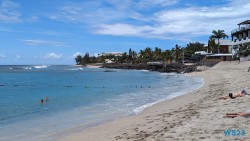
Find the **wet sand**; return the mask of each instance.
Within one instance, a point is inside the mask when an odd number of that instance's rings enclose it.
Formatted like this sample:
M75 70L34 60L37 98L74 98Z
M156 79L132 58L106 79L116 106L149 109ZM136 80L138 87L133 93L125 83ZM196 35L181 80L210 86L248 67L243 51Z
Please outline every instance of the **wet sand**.
M246 72L250 66L250 61L241 63L237 62L222 62L212 67L200 72L195 72L186 75L200 77L204 78L204 86L197 90L189 93L154 105L146 109L140 114L120 119L94 127L88 129L80 132L75 132L69 135L62 137L59 141L198 141L202 140L207 141L221 141L250 140L250 118L237 117L235 118L222 118L226 113L235 112L243 112L250 109L250 96L242 97L234 99L221 100L218 98L231 92L237 92L247 88L247 91L250 92L250 72ZM245 136L225 136L224 131L225 129L245 130L246 134Z

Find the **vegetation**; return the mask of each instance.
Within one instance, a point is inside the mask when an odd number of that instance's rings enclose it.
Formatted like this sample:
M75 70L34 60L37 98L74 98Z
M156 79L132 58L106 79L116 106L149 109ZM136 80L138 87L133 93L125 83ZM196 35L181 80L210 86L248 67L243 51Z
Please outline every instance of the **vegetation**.
M110 55L90 56L88 52L83 56L78 55L75 59L77 65L82 65L100 63L105 63L105 60L108 59L115 63L133 63L131 64L145 63L153 61L161 61L180 62L183 60L189 60L196 51L205 51L206 49L203 44L202 44L198 42L194 42L196 43L191 43L187 44L187 47L182 47L176 44L171 50L162 50L161 48L157 47L153 49L147 46L144 50L140 50L139 53L138 53L130 48L127 54L125 51L121 56Z
M244 43L240 49L239 50L240 56L245 57L250 55L250 43Z
M211 38L211 35L208 42L208 52L213 53L218 51L219 49L219 44L217 44L215 43L215 39Z
M215 39L219 40L218 41L217 46L218 52L218 54L220 49L219 46L219 41L222 37L224 39L229 37L224 33L226 31L222 30L217 30L219 31L214 30L212 31L213 35L210 36L210 40Z
M213 29L212 34L209 38L208 45L209 46L205 47L204 44L197 42L187 44L186 47L182 47L177 44L171 49L164 50L160 49L162 48L156 47L152 49L151 47L147 47L143 50L140 50L138 53L130 48L128 52L129 53L125 52L121 55L111 55L113 54L106 55L90 56L88 52L84 56L78 55L75 59L77 65L83 65L100 63L104 63L108 60L112 61L113 63L140 64L145 64L148 62L160 61L171 62L178 62L195 59L196 57L200 58L201 57L194 54L197 51L206 51L209 53L219 53L220 51L220 39L222 38L224 39L229 37L226 35L224 30L214 30ZM250 43L246 43L241 46L238 50L239 55L244 57L250 55ZM218 43L215 42L216 38Z

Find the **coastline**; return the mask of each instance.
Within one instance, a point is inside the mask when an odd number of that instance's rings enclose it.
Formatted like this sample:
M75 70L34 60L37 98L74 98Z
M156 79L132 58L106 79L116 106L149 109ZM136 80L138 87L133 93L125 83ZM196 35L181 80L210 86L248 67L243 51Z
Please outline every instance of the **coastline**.
M211 140L234 139L237 137L225 137L224 132L225 129L244 129L249 132L248 126L250 122L249 118L244 118L240 120L223 118L224 114L228 112L244 112L250 104L246 104L247 100L249 101L250 97L240 98L233 100L218 100L218 97L225 95L229 92L235 92L239 91L243 88L250 86L246 81L250 79L247 70L250 65L250 62L244 62L240 64L237 62L222 62L211 68L200 72L194 72L187 74L188 76L201 77L204 79L204 85L199 89L177 97L155 104L152 106L145 109L139 114L119 119L79 132L73 133L60 139L60 141L75 141L82 140L95 141L132 140L162 140L166 141L179 140ZM239 139L250 139L248 132L245 136Z

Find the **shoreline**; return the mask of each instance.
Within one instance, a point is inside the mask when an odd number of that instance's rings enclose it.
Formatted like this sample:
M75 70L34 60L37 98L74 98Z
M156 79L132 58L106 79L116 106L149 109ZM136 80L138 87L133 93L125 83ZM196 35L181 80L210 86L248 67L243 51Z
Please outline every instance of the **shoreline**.
M235 128L233 119L222 119L223 115L227 112L239 112L247 110L242 101L246 101L249 97L245 99L239 98L238 105L240 104L243 109L237 111L237 107L234 105L224 106L231 102L230 100L216 102L218 97L226 94L231 91L235 92L249 85L249 84L242 83L250 79L250 77L245 77L246 71L242 71L247 69L250 64L249 62L239 64L235 62L223 62L207 70L200 72L193 72L186 75L189 76L202 77L204 82L202 87L186 94L158 103L144 109L141 113L127 117L118 119L80 132L73 133L60 139L60 141L75 141L82 140L95 141L132 140L170 140L180 140L184 139L191 140L220 140L224 138L223 132L227 126L223 121L226 120L231 128ZM238 123L237 126L242 129L243 128L247 129L247 124ZM231 82L233 75L238 75L237 77L233 77L234 81ZM237 86L237 84L244 84L244 86ZM249 119L244 123L250 123ZM249 139L249 136L245 136L246 139ZM210 123L212 120L216 124ZM227 72L230 68L231 72ZM222 74L226 72L229 74ZM219 75L215 77L216 74ZM238 73L242 72L242 74Z
M194 91L203 87L204 83L203 79L199 77L194 78L199 80L191 80L194 81L197 83L199 83L199 86L196 86L198 84L192 85L196 87L185 89L184 89L180 91L176 92L174 92L167 97L164 98L154 102L150 103L148 103L139 107L135 108L133 111L133 113L125 115L121 115L120 117L106 120L99 121L101 122L94 123L86 127L84 127L80 126L76 128L76 130L73 128L69 130L69 133L72 134L71 130L76 131L74 132L84 131L88 130L88 129L97 127L105 124L111 122L121 119L133 116L135 116L142 113L144 110L159 103L170 100L174 98L178 97L182 95L188 94L190 92ZM165 75L181 75L185 77L191 77L184 74L174 73L175 72L169 73L165 73L156 71L144 70L134 70L135 71L149 71L153 73L157 73ZM62 135L61 133L58 133L58 135L63 136L67 136L66 134ZM115 70L122 70L120 69L112 69ZM130 71L134 71L132 70L130 70Z

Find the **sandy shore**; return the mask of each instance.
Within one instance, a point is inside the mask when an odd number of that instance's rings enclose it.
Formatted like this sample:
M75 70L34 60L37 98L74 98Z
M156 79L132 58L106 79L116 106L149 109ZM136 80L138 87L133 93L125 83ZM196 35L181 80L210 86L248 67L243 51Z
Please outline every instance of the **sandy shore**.
M250 140L250 118L236 117L238 118L223 118L225 113L236 112L242 112L250 109L250 96L242 97L234 99L222 100L217 99L221 96L227 94L230 92L236 92L248 87L248 92L250 92L250 72L247 72L250 62L243 62L239 64L239 62L221 62L215 66L202 72L195 72L187 75L193 76L202 77L205 83L203 87L198 90L182 96L177 97L173 99L159 103L146 109L140 114L113 121L81 132L73 133L60 139L60 141L138 141L198 141L202 140L209 141L221 141ZM223 131L227 129L244 129L247 134L244 136L225 136Z

